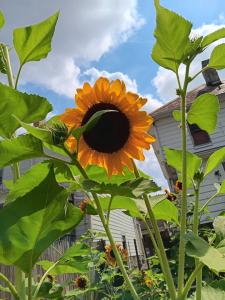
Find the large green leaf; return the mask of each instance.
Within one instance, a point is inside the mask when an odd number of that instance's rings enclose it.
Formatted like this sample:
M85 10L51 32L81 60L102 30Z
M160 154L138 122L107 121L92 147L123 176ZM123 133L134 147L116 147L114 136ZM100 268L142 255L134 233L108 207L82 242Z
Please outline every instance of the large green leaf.
M5 22L5 19L3 14L1 10L0 13L0 29L4 26Z
M85 190L95 192L99 194L106 194L117 195L135 198L140 198L144 193L148 193L155 192L159 190L159 187L155 184L153 180L151 180L140 177L140 178L130 180L125 182L120 185L109 183L107 184L103 182L104 183L99 183L93 180L83 180L82 184Z
M220 39L225 38L225 28L221 28L207 35L203 38L201 46L204 47L205 47Z
M219 252L219 250L210 245L203 239L195 235L191 232L190 232L185 236L186 244L186 251L187 255L198 259L210 269L216 272L224 272L225 270L225 258L223 254Z
M206 176L210 173L216 168L220 165L225 158L225 147L222 148L216 151L209 157L205 168L204 175L205 176Z
M24 122L29 123L35 122L44 119L48 113L52 110L51 104L44 98L37 95L28 94L17 91L7 86L0 83L0 100L1 98L0 105L0 136L5 137L10 137L20 125L19 122L11 115L14 115Z
M222 290L218 288L213 288L209 286L204 286L206 287L202 287L201 294L201 300L224 300L225 298L225 292ZM188 300L196 300L196 292L192 297L187 299Z
M213 51L210 57L209 63L208 66L209 67L219 70L224 69L225 67L225 54L224 56L225 50L225 44L221 44L217 46L216 46Z
M123 169L123 174L111 175L113 176L109 177L105 169L101 167L94 165L90 165L92 166L88 166L85 170L87 173L89 178L96 181L100 183L104 182L107 183L116 184L120 184L126 181L134 179L134 173L132 172L126 167ZM140 175L145 178L150 178L150 176L140 171Z
M15 29L13 33L13 43L20 61L20 65L24 65L26 62L33 61L38 61L43 58L47 57L48 54L51 50L51 43L59 13L58 12L53 15L44 21L34 25Z
M0 210L0 263L8 265L14 264L26 273L30 272L40 255L56 240L74 228L81 220L83 215L79 209L70 204L66 206L68 195L67 191L62 187L58 185L55 179L52 166L48 173L41 183L35 188L23 196L18 198Z
M166 199L157 204L153 207L153 212L157 220L162 220L177 223L175 224L179 225L178 212L178 210L174 203Z
M154 35L156 39L156 44L153 50L152 58L160 65L175 72L179 65L182 61L185 49L189 43L189 35L191 31L192 25L189 21L185 20L184 18L173 12L163 7L159 4L159 0L155 0L156 14L156 26Z
M206 93L202 95L201 95L195 99L188 113L187 119L190 124L197 124L201 129L206 131L210 134L211 134L215 131L217 123L217 117L219 110L220 112L220 107L218 97L212 94Z
M43 147L41 141L30 135L23 135L18 137L11 140L4 140L0 141L0 152L1 156L0 163L0 168L22 160L24 160L37 157L45 157L45 155L43 151Z
M164 147L166 159L168 164L174 168L180 173L182 172L182 151L180 150ZM202 159L196 155L189 152L187 152L187 166L188 166L187 170L188 184L190 184L190 183L193 178L195 174L200 168L202 163Z

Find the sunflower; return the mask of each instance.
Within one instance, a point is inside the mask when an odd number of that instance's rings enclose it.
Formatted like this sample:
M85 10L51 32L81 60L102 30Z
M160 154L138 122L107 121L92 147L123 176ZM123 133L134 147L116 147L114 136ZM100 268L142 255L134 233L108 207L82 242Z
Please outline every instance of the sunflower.
M114 267L117 265L115 264L117 264L115 255L111 245L107 245L106 247L105 245L105 257L108 264ZM124 261L128 261L128 253L127 249L124 249L121 244L116 244L117 249L121 256L123 260Z
M75 280L76 286L80 289L86 289L88 285L88 278L86 276L82 275L83 276L78 276Z
M78 89L75 96L77 107L68 109L60 116L60 120L64 122L69 129L81 127L86 124L95 113L104 110L111 110L101 116L96 125L87 131L83 133L78 146L75 138L71 136L66 140L66 145L72 154L78 149L78 159L83 167L94 164L105 168L110 176L114 174L122 174L125 165L132 171L133 167L131 159L144 160L143 149L149 149L151 143L155 141L155 138L149 135L148 131L153 121L152 117L145 112L140 110L147 100L140 97L136 94L127 91L124 82L119 80L110 81L106 78L100 77L92 87L89 83L84 83L83 88Z

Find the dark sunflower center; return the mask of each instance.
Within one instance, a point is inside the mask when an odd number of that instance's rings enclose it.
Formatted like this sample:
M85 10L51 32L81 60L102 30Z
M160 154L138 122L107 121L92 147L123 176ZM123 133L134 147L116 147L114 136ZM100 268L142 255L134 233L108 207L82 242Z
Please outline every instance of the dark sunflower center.
M112 153L117 151L121 149L127 141L129 137L130 130L130 126L129 121L125 114L120 111L115 105L107 103L99 103L92 106L86 113L82 121L82 125L86 124L92 116L97 112L103 110L114 110L116 111L106 113L102 115L95 126L83 134L84 140L89 146L91 148L99 152L108 153Z
M115 255L112 249L110 252L110 256L113 258L115 258Z

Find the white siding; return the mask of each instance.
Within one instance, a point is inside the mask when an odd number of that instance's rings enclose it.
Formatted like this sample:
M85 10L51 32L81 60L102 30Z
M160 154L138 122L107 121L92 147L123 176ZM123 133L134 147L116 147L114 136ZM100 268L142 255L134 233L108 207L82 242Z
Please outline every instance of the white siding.
M171 112L171 116L160 119L155 122L156 127L155 128L153 134L157 131L158 135L158 140L153 146L155 152L160 162L160 164L165 176L168 177L165 170L164 165L165 157L163 149L164 145L165 146L177 149L181 149L181 130L179 127L179 123L174 120ZM218 120L217 127L214 133L210 135L211 143L199 146L194 146L189 130L187 132L187 147L189 151L198 155L201 156L201 151L205 153L203 158L205 163L208 157L213 150L217 148L224 147L225 145L225 95L220 96L220 105L221 109L218 116ZM202 204L206 201L216 192L215 188L213 184L218 181L214 174L215 170L210 174L209 174L203 183L201 189L200 200ZM211 213L208 217L214 217L220 213L221 211L225 211L225 196L221 196L214 199L210 204L208 208ZM219 181L225 180L225 172L222 165L217 168L220 172L222 176ZM204 221L207 219L203 216L202 221Z

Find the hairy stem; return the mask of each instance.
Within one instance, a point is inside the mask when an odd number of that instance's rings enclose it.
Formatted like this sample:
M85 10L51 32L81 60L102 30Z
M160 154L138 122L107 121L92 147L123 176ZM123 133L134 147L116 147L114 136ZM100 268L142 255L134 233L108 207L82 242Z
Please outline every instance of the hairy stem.
M18 293L15 287L7 277L1 273L0 274L0 280L2 280L8 287L11 293L14 297L17 300L21 299L20 298Z
M106 233L113 250L116 260L121 272L128 287L132 295L134 300L138 300L140 299L132 283L129 278L128 274L127 273L121 257L119 253L112 235L104 215L104 212L102 208L98 197L96 193L92 192L92 195L96 204L98 213L99 216ZM89 178L85 171L79 163L78 161L75 161L75 163L80 172L85 179L89 179Z
M148 212L149 218L153 227L154 233L155 233L155 237L158 247L160 254L161 254L159 258L160 260L162 269L164 273L165 279L166 280L171 299L173 300L176 299L176 291L174 283L169 264L162 239L159 228L150 204L149 199L147 194L144 194L143 198ZM136 178L140 177L140 175L136 166L133 160L132 161Z
M196 235L198 235L199 217L199 184L195 190L195 203L193 219L193 233ZM196 300L201 300L202 281L202 269L197 273L196 280ZM199 264L199 260L197 259L195 259L195 263L196 269Z
M204 265L201 263L199 263L196 267L192 273L189 277L186 283L181 296L180 299L181 300L185 300L190 289L194 281L199 273L200 272L201 272Z
M21 270L16 267L15 268L15 284L18 291L19 295L21 298L21 299L25 299L26 295L25 282L25 275ZM6 71L8 79L8 83L11 88L14 88L14 78L12 70L11 65L8 47L6 45L2 45L2 48L4 55L6 67ZM13 179L14 183L15 183L20 176L20 172L19 165L18 163L14 163L12 166Z
M187 139L186 110L186 95L189 77L189 70L190 64L187 64L186 67L185 77L183 89L181 87L178 72L176 73L180 92L181 96L181 117L182 123L181 121L182 131L182 196L181 200L180 229L179 254L178 273L178 299L182 292L184 285L184 279L185 257L185 242L184 237L186 233L187 221L187 143L186 139Z

